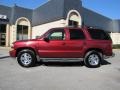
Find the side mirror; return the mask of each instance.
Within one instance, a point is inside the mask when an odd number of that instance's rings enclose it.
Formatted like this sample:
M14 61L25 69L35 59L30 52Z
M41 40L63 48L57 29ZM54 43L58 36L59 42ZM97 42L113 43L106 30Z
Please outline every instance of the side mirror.
M44 41L49 42L49 38L44 38Z

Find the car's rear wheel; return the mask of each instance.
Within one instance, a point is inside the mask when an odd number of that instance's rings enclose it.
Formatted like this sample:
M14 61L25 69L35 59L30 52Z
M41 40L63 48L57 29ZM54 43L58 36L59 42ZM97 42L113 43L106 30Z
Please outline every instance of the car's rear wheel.
M87 53L85 57L84 62L87 67L94 68L100 67L102 58L99 52L95 51L91 51Z
M34 52L31 50L25 49L21 51L20 51L17 56L17 60L20 66L21 65L23 67L31 67L35 65L36 60L36 56Z

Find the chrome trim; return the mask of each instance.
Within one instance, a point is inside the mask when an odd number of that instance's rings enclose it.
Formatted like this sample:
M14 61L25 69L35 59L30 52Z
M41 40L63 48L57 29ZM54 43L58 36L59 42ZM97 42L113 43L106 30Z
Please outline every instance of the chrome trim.
M98 55L94 54L91 54L88 59L89 64L94 66L99 64L100 59L99 59Z
M32 58L30 54L26 53L23 53L20 58L20 59L22 63L22 64L27 65L28 65L32 62Z

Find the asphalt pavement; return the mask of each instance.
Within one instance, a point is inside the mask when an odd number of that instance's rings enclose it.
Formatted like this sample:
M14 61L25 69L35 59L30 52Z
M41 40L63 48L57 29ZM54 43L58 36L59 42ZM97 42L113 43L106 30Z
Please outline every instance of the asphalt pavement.
M0 47L0 59L4 58L9 57L9 53L10 47Z
M0 90L120 90L120 51L118 50L114 50L116 56L107 60L104 61L103 66L102 64L100 68L86 68L82 62L78 63L45 63L39 64L41 63L36 64L36 66L31 68L24 68L18 65L17 60L10 57L8 57L0 59Z

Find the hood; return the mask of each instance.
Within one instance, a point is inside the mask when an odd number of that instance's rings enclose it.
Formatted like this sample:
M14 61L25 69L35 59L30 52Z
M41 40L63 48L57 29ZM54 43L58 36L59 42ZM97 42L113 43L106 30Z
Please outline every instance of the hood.
M32 41L36 41L38 39L29 39L27 40L20 40L13 42L13 44L19 42L27 42Z

